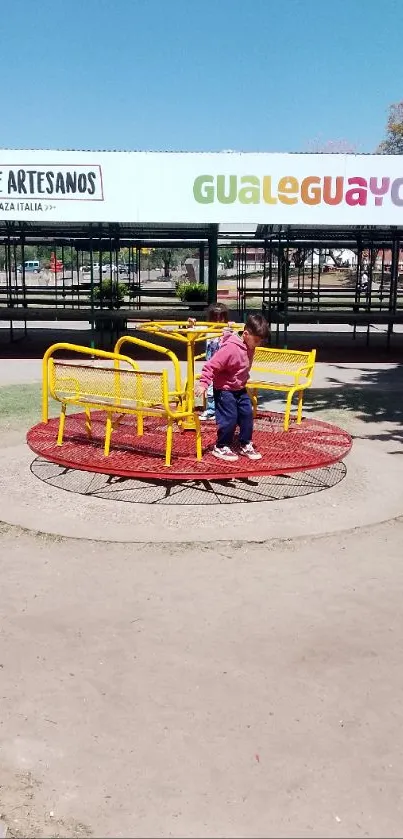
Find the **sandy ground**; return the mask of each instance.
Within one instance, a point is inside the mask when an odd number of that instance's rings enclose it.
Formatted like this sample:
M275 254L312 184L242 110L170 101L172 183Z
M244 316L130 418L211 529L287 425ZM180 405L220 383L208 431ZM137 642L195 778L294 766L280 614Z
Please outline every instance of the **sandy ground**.
M48 536L6 525L0 526L1 601L0 664L1 694L0 743L0 814L11 835L22 837L398 837L402 835L403 675L401 659L403 573L402 556L403 517L391 521L320 536L250 542L253 520L244 540L210 543L151 544L120 544ZM401 498L397 474L402 452L401 370L394 365L353 367L318 370L314 405L326 405L326 418L346 421L365 444L394 463L391 490ZM40 378L37 363L0 365L0 383L28 384ZM11 428L20 443L30 412L7 415L1 428Z
M228 544L217 548L130 546L52 540L16 531L2 532L2 620L1 643L2 705L0 784L2 816L18 836L226 837L401 836L402 819L403 683L401 660L403 566L401 562L403 522L399 521L339 536L254 546Z

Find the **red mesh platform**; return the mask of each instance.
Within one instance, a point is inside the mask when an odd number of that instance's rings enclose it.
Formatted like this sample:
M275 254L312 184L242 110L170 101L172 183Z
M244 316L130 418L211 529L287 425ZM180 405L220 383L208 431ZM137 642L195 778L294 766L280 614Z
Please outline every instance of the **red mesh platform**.
M149 478L168 480L222 480L281 474L327 466L340 460L349 452L352 442L350 436L340 428L314 419L304 419L301 425L291 422L289 432L283 432L283 414L269 412L259 413L254 429L254 444L264 457L259 461L250 461L242 456L234 463L223 462L213 457L211 451L216 439L215 423L203 423L203 461L196 462L194 432L177 429L174 434L172 467L164 467L165 441L165 423L157 418L144 418L144 437L137 438L134 416L125 416L113 433L110 455L106 458L103 453L106 414L101 411L92 414L93 439L89 442L85 430L85 413L67 415L63 446L56 447L58 419L52 419L46 424L41 423L31 428L27 435L27 443L35 453L48 460L70 468L124 477Z

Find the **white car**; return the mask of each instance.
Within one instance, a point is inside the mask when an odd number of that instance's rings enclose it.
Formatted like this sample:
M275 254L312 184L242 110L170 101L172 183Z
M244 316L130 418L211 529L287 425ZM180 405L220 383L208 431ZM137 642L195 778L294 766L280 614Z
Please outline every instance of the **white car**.
M88 264L83 264L85 265L81 266L80 271L83 273L91 273L91 266ZM94 275L99 274L100 268L100 267L99 263L93 263L93 271Z

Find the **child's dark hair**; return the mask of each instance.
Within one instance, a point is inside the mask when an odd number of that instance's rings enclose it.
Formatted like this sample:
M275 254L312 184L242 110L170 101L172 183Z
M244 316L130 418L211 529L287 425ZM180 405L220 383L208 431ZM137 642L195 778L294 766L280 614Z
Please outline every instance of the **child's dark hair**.
M249 333L255 337L259 338L263 341L267 341L270 335L270 331L268 323L262 315L257 313L258 314L249 314L246 319L245 328Z
M229 313L227 308L224 304L220 303L215 303L210 306L207 311L206 318L208 322L217 322L228 323L229 317Z

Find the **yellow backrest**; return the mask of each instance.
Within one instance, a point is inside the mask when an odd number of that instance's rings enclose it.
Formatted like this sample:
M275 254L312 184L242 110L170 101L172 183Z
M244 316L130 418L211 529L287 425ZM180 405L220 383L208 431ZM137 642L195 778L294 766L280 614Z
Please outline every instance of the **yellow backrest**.
M49 383L51 396L58 401L103 404L121 404L125 407L140 410L147 407L164 405L166 401L167 387L167 376L166 371L157 372L145 371L140 371L81 363L77 364L53 359L49 359Z
M164 355L170 358L173 364L175 380L175 388L179 393L184 388L182 387L181 374L179 360L173 351L140 338L137 336L121 336L115 345L114 349L114 353L119 354L121 353L122 346L126 343L128 343L136 345Z
M58 342L49 347L44 354L42 362L42 422L47 423L49 419L49 408L50 378L54 373L51 362L54 361L54 354L59 351L65 351L71 354L75 354L88 356L92 359L96 358L113 361L114 365L119 368L123 362L129 369L138 370L138 364L132 359L126 356L102 350L98 350L93 348L69 343L70 342ZM77 390L76 384L71 392L71 399L73 393ZM74 376L76 383L77 381L77 375ZM70 381L70 389L72 384Z
M313 373L316 354L316 350L312 350L308 352L295 350L276 349L272 348L258 347L255 352L251 373L260 372L268 374L275 377L277 376L297 378L299 374L311 381Z

